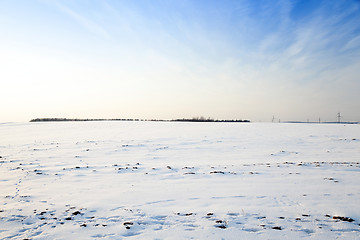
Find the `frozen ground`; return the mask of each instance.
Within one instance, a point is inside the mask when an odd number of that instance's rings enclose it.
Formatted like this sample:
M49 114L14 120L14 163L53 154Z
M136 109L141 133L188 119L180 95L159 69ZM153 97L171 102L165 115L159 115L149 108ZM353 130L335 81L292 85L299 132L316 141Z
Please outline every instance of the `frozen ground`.
M58 122L54 123L0 123L0 239L183 239L360 239L360 125L282 124L249 123L118 122Z

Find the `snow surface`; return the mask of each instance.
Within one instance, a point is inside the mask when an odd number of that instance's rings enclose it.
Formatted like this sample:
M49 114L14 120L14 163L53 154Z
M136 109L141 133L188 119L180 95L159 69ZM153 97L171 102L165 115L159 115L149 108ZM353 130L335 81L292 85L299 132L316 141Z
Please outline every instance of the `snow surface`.
M0 239L7 239L211 239L360 239L360 125L322 124L215 123L153 122L55 122L51 123L0 123Z

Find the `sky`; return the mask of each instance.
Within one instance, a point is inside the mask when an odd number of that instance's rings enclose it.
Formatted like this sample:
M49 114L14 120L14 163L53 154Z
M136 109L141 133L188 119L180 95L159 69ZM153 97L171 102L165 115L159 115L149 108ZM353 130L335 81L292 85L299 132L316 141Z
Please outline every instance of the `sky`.
M360 121L360 0L321 1L271 0L267 1L239 0L230 1L192 0L119 0L0 0L0 122L27 121L34 118L51 117L82 118L123 118L162 119L189 118L201 116L217 119L248 119L255 122L296 120L301 121L336 121L340 111L343 121Z

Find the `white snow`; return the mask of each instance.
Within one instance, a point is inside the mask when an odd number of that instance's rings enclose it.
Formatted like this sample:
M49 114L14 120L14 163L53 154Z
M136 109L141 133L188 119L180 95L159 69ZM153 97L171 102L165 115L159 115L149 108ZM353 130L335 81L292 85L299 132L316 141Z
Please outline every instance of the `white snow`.
M232 239L360 239L360 125L322 124L217 123L153 122L55 122L51 123L0 123L0 239L89 239L93 238L112 239Z

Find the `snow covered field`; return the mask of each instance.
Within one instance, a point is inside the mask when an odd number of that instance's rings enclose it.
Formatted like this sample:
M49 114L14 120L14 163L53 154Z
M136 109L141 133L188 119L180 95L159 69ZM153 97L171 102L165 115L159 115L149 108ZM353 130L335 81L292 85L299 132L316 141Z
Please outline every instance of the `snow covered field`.
M360 239L360 125L239 123L126 122L54 122L50 123L0 123L0 239L183 239L298 239L302 238L319 239Z

